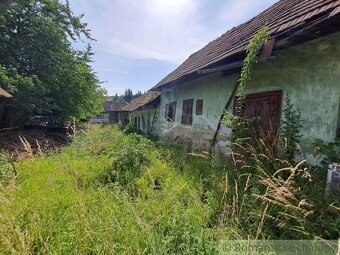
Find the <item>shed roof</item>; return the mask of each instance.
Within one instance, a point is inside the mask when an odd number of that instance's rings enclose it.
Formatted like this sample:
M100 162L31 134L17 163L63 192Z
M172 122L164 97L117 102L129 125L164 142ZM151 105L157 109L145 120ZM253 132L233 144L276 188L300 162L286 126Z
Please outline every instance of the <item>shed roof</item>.
M141 96L133 100L127 105L124 107L123 108L124 111L130 111L128 112L134 111L152 102L160 96L160 92L150 91L148 91Z
M10 94L0 87L0 97L12 98L12 95Z
M122 108L128 104L127 102L123 101L106 101L106 103L105 101L103 105L104 109L104 112L114 112L123 111Z
M192 55L176 69L157 84L154 88L162 86L185 76L206 68L221 61L229 58L236 54L244 52L249 42L259 29L265 25L268 25L270 37L281 33L309 22L323 15L333 16L340 13L340 0L280 0L269 8L261 13L257 16L245 23L233 28Z

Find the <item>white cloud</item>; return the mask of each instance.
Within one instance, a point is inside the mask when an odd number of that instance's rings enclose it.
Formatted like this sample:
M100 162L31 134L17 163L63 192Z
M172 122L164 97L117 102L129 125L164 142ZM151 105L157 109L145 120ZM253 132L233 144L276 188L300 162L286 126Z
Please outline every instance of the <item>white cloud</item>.
M98 41L95 46L110 54L120 55L126 57L163 60L178 64L207 43L223 33L228 29L242 22L256 14L255 10L263 9L276 1L272 0L231 0L218 3L218 1L194 0L100 0L93 1L75 0L70 0L72 8L77 12L85 12L85 18L93 32L93 35ZM216 13L210 13L209 17L203 16L204 13L209 11L214 3L222 7L217 8Z

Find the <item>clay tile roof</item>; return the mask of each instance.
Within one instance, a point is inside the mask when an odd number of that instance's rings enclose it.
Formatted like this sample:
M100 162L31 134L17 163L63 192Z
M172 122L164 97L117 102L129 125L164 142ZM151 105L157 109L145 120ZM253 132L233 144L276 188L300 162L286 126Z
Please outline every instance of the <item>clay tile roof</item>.
M128 112L134 111L145 105L146 105L152 102L157 98L160 96L160 92L150 91L147 92L141 96L131 101L127 106L123 107L124 112L125 111L130 111Z
M269 32L271 36L302 24L323 14L332 16L340 12L340 0L280 0L269 8L247 22L232 29L210 43L200 50L193 54L183 63L176 69L157 84L154 88L161 86L202 69L236 54L244 51L250 40L260 28L266 25L269 27Z
M106 101L106 103L105 101L103 105L104 109L104 112L115 112L122 111L122 108L128 104L127 102L123 101Z
M0 87L0 97L12 98L12 95L10 94Z

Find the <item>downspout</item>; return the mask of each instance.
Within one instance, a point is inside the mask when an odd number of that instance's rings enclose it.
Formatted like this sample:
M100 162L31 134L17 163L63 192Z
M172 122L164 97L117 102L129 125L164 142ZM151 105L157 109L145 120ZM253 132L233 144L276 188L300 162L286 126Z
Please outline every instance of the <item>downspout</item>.
M211 145L210 150L210 154L212 154L214 146L215 146L218 134L222 124L222 122L225 116L227 111L229 108L238 89L239 84L238 79L234 88L233 89L231 94L224 108L219 120L216 131L215 132Z

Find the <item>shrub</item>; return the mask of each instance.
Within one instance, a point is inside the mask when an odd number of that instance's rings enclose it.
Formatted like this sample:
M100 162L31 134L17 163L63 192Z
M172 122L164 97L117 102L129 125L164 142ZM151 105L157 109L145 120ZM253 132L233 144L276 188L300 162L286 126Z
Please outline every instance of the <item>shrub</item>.
M127 134L125 135L136 133L134 134L139 134L141 133L139 129L134 125L132 123L128 123L122 130L124 134Z

